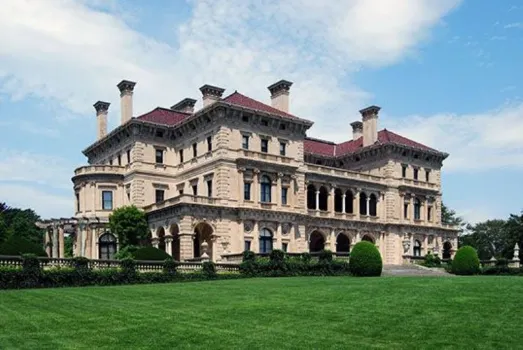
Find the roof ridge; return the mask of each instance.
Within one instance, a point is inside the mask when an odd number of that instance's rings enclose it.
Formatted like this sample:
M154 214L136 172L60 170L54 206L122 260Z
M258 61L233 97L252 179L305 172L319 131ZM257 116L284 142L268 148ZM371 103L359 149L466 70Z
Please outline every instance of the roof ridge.
M333 145L336 145L336 143L332 141L325 140L317 138L310 137L306 136L305 139L306 140L321 142Z

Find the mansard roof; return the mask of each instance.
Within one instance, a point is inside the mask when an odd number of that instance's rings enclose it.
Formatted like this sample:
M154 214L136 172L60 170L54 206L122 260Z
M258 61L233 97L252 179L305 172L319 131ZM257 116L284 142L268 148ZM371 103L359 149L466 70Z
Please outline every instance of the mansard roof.
M334 157L354 153L362 149L363 149L363 136L355 140L351 140L337 144L328 141L310 138L306 138L304 142L304 149L305 153L314 154L322 156ZM384 129L378 132L378 139L377 144L393 144L415 148L424 151L442 153L436 150L417 142L397 134L386 129Z
M228 96L221 100L230 104L238 106L274 114L285 118L289 118L296 119L297 117L291 114L282 111L273 107L251 98L240 93L236 91Z
M191 116L191 114L164 108L158 107L153 110L138 117L136 119L164 125L172 126L180 123L187 118Z

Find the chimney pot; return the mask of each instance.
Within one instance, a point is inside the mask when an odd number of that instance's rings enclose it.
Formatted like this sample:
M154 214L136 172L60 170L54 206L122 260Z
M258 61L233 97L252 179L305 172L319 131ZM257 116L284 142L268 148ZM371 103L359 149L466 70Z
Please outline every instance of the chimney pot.
M110 105L110 103L102 101L98 101L93 105L96 111L97 123L97 139L99 140L106 136L107 134L107 121L108 109Z
M213 103L221 99L222 96L225 90L225 89L207 84L206 84L201 87L200 88L203 98L203 106L204 108Z
M269 86L268 89L271 94L271 105L275 108L286 113L290 112L289 111L289 92L290 88L293 84L292 82L285 80L281 80Z
M353 134L353 140L355 141L360 138L363 134L363 123L360 121L356 121L350 124L352 126Z
M173 110L179 112L192 114L194 112L194 108L196 101L195 99L190 98L186 98L170 107L172 111Z
M134 88L137 83L127 80L122 80L117 86L120 92L121 110L121 123L122 125L131 120L133 113L133 97L132 99Z
M378 113L381 108L377 106L373 105L363 109L360 112L362 116L363 126L363 147L372 145L377 142L378 138L378 128L377 124L378 118Z

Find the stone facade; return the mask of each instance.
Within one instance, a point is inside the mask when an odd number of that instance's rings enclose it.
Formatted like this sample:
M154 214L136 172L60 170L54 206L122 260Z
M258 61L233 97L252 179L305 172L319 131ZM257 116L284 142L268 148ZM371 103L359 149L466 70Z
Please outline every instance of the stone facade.
M363 239L371 241L378 247L386 264L401 264L407 256L434 252L449 258L457 245L457 230L441 224L441 190L440 173L443 161L447 155L385 130L377 131L379 107L372 106L361 111L363 121L354 123L354 139L341 144L307 138L306 133L313 123L289 114L290 81L282 81L270 86L272 106L251 99L236 92L222 99L224 89L208 85L201 87L205 107L193 113L195 99L184 99L169 109L159 108L136 118L131 118L134 83L126 81L118 85L122 91L122 124L108 134L106 128L107 102L96 103L99 139L84 151L89 165L76 168L73 180L76 198L75 217L79 222L75 254L92 258L110 258L112 250L99 239L108 237L106 224L111 211L118 207L133 204L147 212L152 244L165 250L179 260L197 259L206 254L215 262L248 249L258 253L280 248L289 252L303 252L327 249L346 254L354 244Z

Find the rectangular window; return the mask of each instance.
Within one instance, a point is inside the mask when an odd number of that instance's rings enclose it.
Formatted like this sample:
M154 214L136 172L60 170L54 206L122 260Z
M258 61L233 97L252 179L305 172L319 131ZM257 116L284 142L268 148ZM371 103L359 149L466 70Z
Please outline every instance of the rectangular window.
M427 221L431 222L432 220L432 208L430 205L427 209Z
M112 210L113 208L113 192L111 191L102 191L102 209L105 210Z
M251 183L244 183L244 200L251 200Z
M80 194L78 193L76 193L76 198L77 212L80 212Z
M268 140L266 139L261 139L261 152L266 153L268 153Z
M418 180L418 174L419 170L418 168L414 168L413 171L413 176L414 180Z
M212 187L212 180L208 180L207 183L207 193L208 197L212 197L213 196Z
M117 156L118 161L118 165L121 166L121 154L118 154L118 158Z
M110 159L109 161L109 165L113 165L113 159Z
M127 164L130 164L131 162L131 154L130 150L127 150L126 153L127 160Z
M211 150L212 152L212 137L210 136L208 137L207 138L207 143L209 153Z
M164 190L158 190L158 188L155 192L155 201L156 203L165 201L164 200Z
M286 143L282 142L280 142L280 154L281 156L285 156L286 154Z
M127 192L127 197L129 203L131 199L130 192Z
M155 162L158 164L163 164L163 155L164 151L161 149L155 149Z
M192 185L192 187L193 195L196 196L198 195L198 189L197 185Z
M249 150L249 136L247 135L242 135L242 148L247 150L248 148Z
M288 250L288 243L282 243L282 249L284 253L285 251L285 254Z
M184 194L184 189L183 188L179 190L179 194L182 195Z
M402 168L402 177L405 178L406 178L407 168L407 166L403 165Z
M426 182L430 182L430 170L426 169L425 175L426 181Z
M251 241L245 241L244 244L244 251L250 251L251 247Z
M193 153L193 157L197 157L197 143L193 143L192 145Z
M281 204L283 205L287 205L287 203L288 197L287 199L288 193L288 188L286 187L284 187L280 190L282 190L281 195Z
M184 162L184 153L182 148L181 150L180 148L179 153L180 164Z
M404 204L404 219L408 219L408 210L409 206L408 204Z

